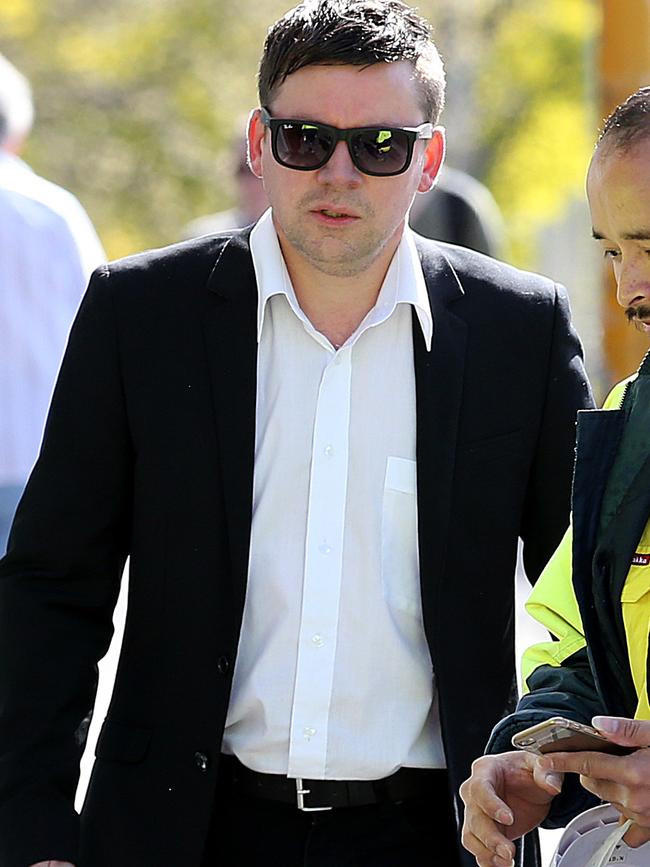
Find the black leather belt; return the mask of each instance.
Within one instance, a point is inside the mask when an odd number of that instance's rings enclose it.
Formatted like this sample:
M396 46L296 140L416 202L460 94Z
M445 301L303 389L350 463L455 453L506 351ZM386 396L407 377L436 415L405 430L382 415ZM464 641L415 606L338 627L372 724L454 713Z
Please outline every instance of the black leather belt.
M431 795L447 785L447 772L442 770L402 768L390 776L379 780L314 780L255 772L246 767L233 756L222 756L222 764L228 769L232 788L245 795L294 805L301 811L319 811L389 802L396 802Z

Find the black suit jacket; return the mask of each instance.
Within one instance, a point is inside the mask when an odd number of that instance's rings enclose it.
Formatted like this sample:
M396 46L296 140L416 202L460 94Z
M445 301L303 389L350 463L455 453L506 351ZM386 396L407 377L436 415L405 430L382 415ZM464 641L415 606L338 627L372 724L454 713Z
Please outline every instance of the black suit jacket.
M23 867L44 858L68 859L82 867L199 867L209 820L245 595L251 514L255 408L257 293L246 231L146 253L100 269L93 278L73 329L49 416L42 451L17 514L6 559L0 564L0 863L5 867ZM510 708L513 695L513 575L518 534L524 538L528 576L535 578L561 536L567 520L576 409L591 405L578 341L570 326L565 292L544 278L521 272L469 251L422 240L418 241L434 317L433 347L428 354L418 326L413 328L416 381L419 535L424 619L440 696L442 730L454 795L497 720ZM97 746L97 757L81 819L72 810L79 761L96 688L97 660L106 652L112 633L111 617L126 556L131 556L128 613L113 697Z

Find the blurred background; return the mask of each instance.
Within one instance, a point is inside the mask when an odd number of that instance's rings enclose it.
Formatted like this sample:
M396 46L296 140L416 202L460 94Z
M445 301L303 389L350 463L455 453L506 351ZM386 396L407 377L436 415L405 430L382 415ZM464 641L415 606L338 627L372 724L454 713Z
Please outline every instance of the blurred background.
M266 27L292 4L283 0L0 0L0 50L32 81L37 120L23 157L37 172L72 191L88 210L110 259L180 240L198 217L235 207L239 172L233 156L233 138L240 134L243 116L256 104L255 74ZM587 367L599 401L615 381L633 372L647 346L647 338L628 327L615 305L614 290L594 242L584 196L584 178L598 128L611 109L639 86L650 83L650 0L423 0L416 5L434 26L434 37L448 69L448 98L443 120L448 132L448 163L482 181L494 197L504 221L499 255L519 266L543 272L568 286L575 320L586 348ZM116 638L101 667L100 692L78 799L80 805L92 758L93 743L108 701L120 641L127 581L116 614ZM520 569L518 649L540 636L521 614L525 581ZM545 837L547 861L553 840Z
M0 50L32 80L38 118L24 156L37 172L75 192L89 212L110 258L179 240L189 222L202 215L231 207L236 193L231 141L243 113L256 104L255 71L267 25L291 5L284 0L2 0L0 7ZM588 367L600 398L614 381L633 370L644 346L631 328L618 335L620 314L609 310L595 245L591 243L583 192L585 171L598 125L614 104L650 78L650 5L647 0L422 0L417 7L430 20L449 75L448 100L443 119L449 136L449 163L485 182L500 207L507 230L502 256L522 267L540 270L568 285L577 322L587 349Z

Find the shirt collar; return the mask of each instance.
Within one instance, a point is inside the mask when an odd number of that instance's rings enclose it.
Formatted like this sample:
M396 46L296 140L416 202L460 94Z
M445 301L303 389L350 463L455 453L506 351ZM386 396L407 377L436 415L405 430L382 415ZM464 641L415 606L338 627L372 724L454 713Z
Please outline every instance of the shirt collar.
M300 310L286 266L272 219L272 212L269 208L257 222L250 235L250 246L256 278L258 297L257 322L257 338L259 343L262 333L268 300L275 295L285 295L294 311L301 319L305 317Z
M433 321L429 297L419 256L415 244L412 231L407 225L384 280L376 303L359 327L378 325L391 315L397 304L411 304L415 309L428 352L430 351L433 331ZM285 263L272 219L272 213L270 209L265 212L251 232L250 246L256 277L258 296L257 335L259 343L263 330L268 300L275 295L285 295L293 311L305 324L310 325L299 305Z

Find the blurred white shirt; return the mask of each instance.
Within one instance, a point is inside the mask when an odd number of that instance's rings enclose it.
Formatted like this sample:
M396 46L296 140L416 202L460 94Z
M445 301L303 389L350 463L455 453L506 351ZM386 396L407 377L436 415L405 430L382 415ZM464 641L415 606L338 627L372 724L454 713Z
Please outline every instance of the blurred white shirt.
M311 324L297 303L269 212L264 214L250 236L259 295L259 343L253 511L248 589L223 748L254 770L310 779L381 779L402 766L445 767L432 665L423 627L418 558L416 482L416 419L412 327L413 309L429 348L433 326L425 279L410 230L405 231L374 306L352 336L338 350Z
M106 259L96 233L84 209L71 193L37 175L20 159L0 151L0 486L23 485L37 457L48 407L70 327L91 272Z

